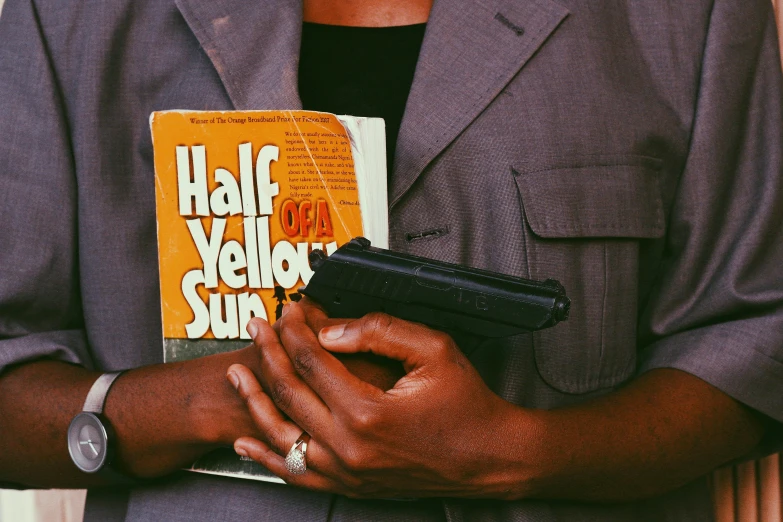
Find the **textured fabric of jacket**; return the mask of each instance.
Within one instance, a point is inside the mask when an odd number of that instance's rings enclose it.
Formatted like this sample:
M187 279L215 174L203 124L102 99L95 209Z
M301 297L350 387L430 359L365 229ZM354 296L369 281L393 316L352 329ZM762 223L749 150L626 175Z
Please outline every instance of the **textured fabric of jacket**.
M491 388L507 400L527 407L550 408L572 404L612 391L642 371L668 366L690 372L777 421L783 421L783 99L776 33L768 0L703 0L687 2L616 0L438 0L433 7L399 136L389 200L391 245L396 250L535 279L558 278L573 301L570 319L553 329L482 345L469 355ZM152 151L148 119L154 109L293 109L301 106L296 89L302 6L296 1L184 0L6 0L0 24L0 367L46 357L106 370L131 368L162 361ZM441 503L358 501L279 486L183 473L145 488L89 492L86 520L438 520L710 520L711 501L705 478L659 498L618 505L592 505L574 502L445 500Z

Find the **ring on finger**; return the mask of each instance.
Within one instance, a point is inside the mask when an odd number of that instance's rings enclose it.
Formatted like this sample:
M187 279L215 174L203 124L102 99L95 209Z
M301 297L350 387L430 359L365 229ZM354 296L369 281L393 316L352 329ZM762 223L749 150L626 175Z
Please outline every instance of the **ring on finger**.
M307 447L310 437L306 432L302 432L285 457L285 467L292 475L300 475L305 473L307 469L306 458Z

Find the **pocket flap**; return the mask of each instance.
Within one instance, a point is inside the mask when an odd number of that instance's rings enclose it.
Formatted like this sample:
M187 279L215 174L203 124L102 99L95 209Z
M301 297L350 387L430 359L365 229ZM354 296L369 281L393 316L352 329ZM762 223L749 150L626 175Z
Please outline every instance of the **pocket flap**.
M661 237L665 232L663 205L658 179L659 159L640 156L597 156L578 164L564 162L540 168L528 166L515 167L513 170L527 220L533 232L543 238L590 237L627 237L650 238Z

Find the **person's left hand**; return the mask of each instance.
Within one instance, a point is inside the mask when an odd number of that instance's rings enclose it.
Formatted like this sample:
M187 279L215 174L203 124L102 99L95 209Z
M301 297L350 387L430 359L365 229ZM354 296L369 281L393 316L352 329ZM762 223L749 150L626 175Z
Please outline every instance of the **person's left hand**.
M525 485L533 473L524 448L535 433L535 414L510 404L493 393L447 334L376 312L360 319L322 329L317 337L307 324L307 313L315 313L311 304L290 304L274 329L263 320L253 319L249 328L262 355L261 386L250 370L238 364L229 368L228 377L237 387L265 438L261 441L246 436L235 441L235 451L249 456L291 484L356 497L410 497L443 496L515 498L525 495ZM331 353L369 352L403 362L406 373L391 389L385 392L351 374ZM306 453L307 472L295 476L286 470L284 458L304 429L311 436Z

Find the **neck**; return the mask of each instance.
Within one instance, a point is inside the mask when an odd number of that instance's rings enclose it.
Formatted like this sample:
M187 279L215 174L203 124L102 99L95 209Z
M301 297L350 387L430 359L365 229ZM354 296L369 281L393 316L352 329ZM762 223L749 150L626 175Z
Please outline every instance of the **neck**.
M305 22L335 25L365 27L382 27L419 24L427 21L433 0L400 0L392 2L388 0L304 0L304 8L303 17Z

